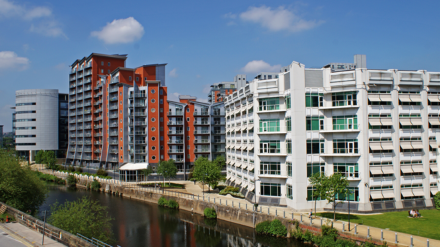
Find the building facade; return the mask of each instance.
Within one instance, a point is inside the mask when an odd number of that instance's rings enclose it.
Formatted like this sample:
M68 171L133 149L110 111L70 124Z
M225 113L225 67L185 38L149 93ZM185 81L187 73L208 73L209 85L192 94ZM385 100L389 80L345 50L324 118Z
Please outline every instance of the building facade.
M239 74L234 77L234 81L232 82L226 82L216 83L212 85L211 84L211 89L208 95L208 102L211 103L216 103L223 102L227 96L232 94L234 92L239 88L244 87L247 82L246 79L246 75L242 74Z
M283 205L299 210L308 210L314 207L313 194L308 178L316 173L342 173L348 180L351 194L337 196L340 201L351 201L351 210L362 212L433 206L432 197L438 190L437 134L440 126L439 117L440 73L427 71L371 70L367 69L365 58L355 56L354 68L346 70L332 70L331 65L318 69L308 69L302 64L295 62L283 68L277 79L256 79L226 98L227 176L229 183L241 186L250 200L257 200L258 204ZM318 201L318 208L330 208L326 201ZM338 209L347 211L347 203L340 203Z
M76 61L72 65L72 70L70 74L69 115L69 146L67 162L74 165L120 169L122 179L129 181L139 180L139 173L135 171L151 167L155 172L160 160L174 159L178 168L178 179L186 179L192 164L198 156L202 155L211 159L217 155L224 154L224 107L222 103L212 105L196 101L196 97L186 96L181 96L178 102L168 101L165 77L165 64L144 65L133 69L125 67L126 55L107 55L94 53L87 57ZM218 141L215 145L211 145L211 139Z
M38 150L51 150L56 151L57 157L61 158L65 157L67 146L67 94L61 94L55 89L32 89L28 90L20 90L16 91L16 102L15 111L13 114L13 128L15 139L15 145L19 155L27 157L32 162Z

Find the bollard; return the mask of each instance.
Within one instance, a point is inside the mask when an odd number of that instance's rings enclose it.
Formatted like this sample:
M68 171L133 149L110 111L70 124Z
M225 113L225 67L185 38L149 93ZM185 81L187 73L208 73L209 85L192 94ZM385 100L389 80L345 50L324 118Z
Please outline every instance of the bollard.
M215 203L215 196L214 198L214 205ZM221 201L221 200L220 199L220 201Z
M345 232L345 223L343 221L342 225L343 224L342 228L342 232Z
M429 239L427 239L427 247L429 247Z
M370 229L371 228L367 227L367 238L370 238Z
M246 211L247 209L247 203L246 205Z
M276 212L275 216L277 216L277 210L276 208Z
M379 240L383 241L384 240L383 237L383 230L381 230L381 239Z
M262 207L260 207L260 213L262 213Z
M333 221L331 221L331 228L333 228Z
M301 213L300 217L300 221L302 224L303 220L303 215Z
M411 240L410 247L411 247L415 246L413 244L413 236L411 236Z
M232 200L232 209L234 206L234 202Z
M283 218L286 218L285 211L283 211Z
M354 234L357 235L357 225L355 225L355 230Z
M322 223L323 221L321 217L320 221L320 225L322 228Z
M294 217L294 214L292 212L291 214L291 218L293 221Z
M270 215L270 210L269 212L270 208L268 206L268 215Z
M398 236L396 232L395 234L395 242L397 245L398 241Z
M198 196L198 202L200 199L198 194Z
M221 199L219 199L219 203L221 206Z
M310 216L310 224L312 227L312 218Z
M241 209L241 203L239 201L239 209Z

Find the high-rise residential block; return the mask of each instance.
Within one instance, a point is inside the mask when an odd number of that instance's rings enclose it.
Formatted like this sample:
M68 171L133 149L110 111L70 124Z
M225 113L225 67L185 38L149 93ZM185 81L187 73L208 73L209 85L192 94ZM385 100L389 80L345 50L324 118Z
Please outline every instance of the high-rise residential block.
M20 90L16 91L16 102L13 115L13 130L15 138L15 145L19 155L28 158L31 163L34 159L37 151L42 150L51 150L56 151L56 156L60 158L65 158L67 147L67 121L68 108L67 101L68 97L67 94L60 94L57 89L29 89L27 90Z
M283 205L299 210L308 210L314 207L314 189L309 182L309 178L316 173L334 174L339 172L349 180L349 194L338 194L338 200L344 202L350 201L351 211L365 212L433 206L433 195L439 190L438 175L439 168L437 152L440 134L440 72L430 72L423 70L367 69L365 55L356 55L354 64L342 64L339 70L336 63L317 69L307 69L303 64L295 62L283 68L276 78L266 79L257 78L244 87L226 97L226 139L227 173L228 183L241 187L249 200L265 205ZM327 201L318 200L318 208L331 208ZM347 202L337 205L338 210L347 210Z
M222 82L211 85L211 89L209 93L208 94L208 102L211 103L216 103L223 102L228 95L230 95L238 89L236 88L244 87L247 83L246 79L246 75L242 74L239 74L234 77L234 82Z

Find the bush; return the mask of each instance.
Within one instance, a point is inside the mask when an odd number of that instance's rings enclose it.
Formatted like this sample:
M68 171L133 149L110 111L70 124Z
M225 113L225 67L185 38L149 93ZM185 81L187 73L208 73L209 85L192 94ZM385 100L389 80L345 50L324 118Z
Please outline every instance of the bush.
M439 193L438 191L434 197L435 207L440 210L440 190Z
M72 166L68 166L68 171L70 172L74 172L75 170L76 169Z
M173 209L178 209L179 207L179 206L178 202L172 199L171 200L167 200L166 198L162 196L158 201L158 205L164 207L172 208Z
M80 173L84 172L83 171L81 167L77 167L75 170L75 172Z
M96 175L101 176L107 177L108 176L108 172L101 168L97 170Z
M75 187L77 182L76 178L72 175L69 175L66 180L67 181L67 185L70 187Z
M178 202L172 199L168 201L167 207L174 209L178 209L179 207L179 206Z
M165 207L167 203L167 199L166 198L162 196L158 201L158 205L164 207Z
M204 209L204 216L208 218L213 219L217 218L217 216L216 212L214 208L208 208L210 207Z
M270 223L272 222L268 221L264 221L259 223L256 225L256 230L257 234L269 234L270 228Z
M91 183L91 189L96 191L100 191L99 190L101 187L101 185L99 181L95 180Z
M287 231L286 227L282 224L280 220L276 219L275 219L270 223L270 227L269 231L271 235L279 236L283 236L283 237L287 235ZM311 238L310 239L311 241Z

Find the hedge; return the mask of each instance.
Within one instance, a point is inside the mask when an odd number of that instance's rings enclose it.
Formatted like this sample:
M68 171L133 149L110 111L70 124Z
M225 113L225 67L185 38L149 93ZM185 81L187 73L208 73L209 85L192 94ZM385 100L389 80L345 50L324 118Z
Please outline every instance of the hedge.
M178 202L172 199L168 200L164 197L163 196L159 198L158 203L159 206L166 207L174 209L178 209L179 207L179 206Z
M208 207L204 209L204 216L208 218L213 219L217 218L217 216L216 212L214 208L210 208Z
M276 219L272 220L274 221L264 221L258 224L257 223L256 230L257 234L267 235L279 237L283 237L287 235L287 228L282 224L280 220Z

